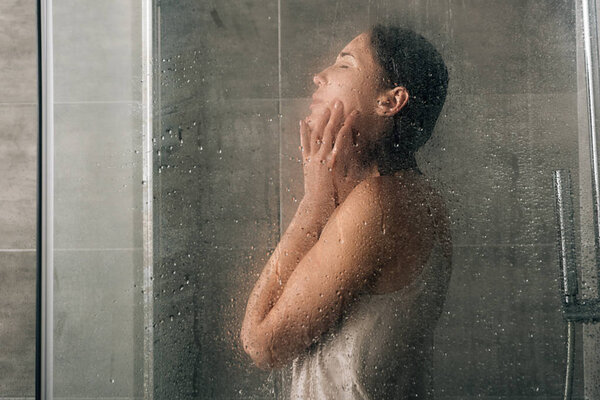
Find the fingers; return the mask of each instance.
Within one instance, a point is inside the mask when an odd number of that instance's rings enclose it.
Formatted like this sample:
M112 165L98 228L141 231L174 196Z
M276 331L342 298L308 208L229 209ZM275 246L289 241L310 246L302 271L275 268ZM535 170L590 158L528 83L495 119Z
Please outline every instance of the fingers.
M300 120L300 127L301 145L302 153L303 157L308 156L310 153L311 137L311 133L306 122L304 120Z
M317 119L311 132L311 149L315 152L319 147L320 142L321 142L325 127L326 127L330 117L331 112L327 107L323 112L321 116Z
M337 134L342 127L344 123L344 107L342 102L338 101L334 106L334 114L331 119L331 128L333 131L334 135Z
M335 139L342 126L343 120L343 103L338 100L334 103L332 112L328 122L325 128L323 136L323 148L327 151L331 151Z
M310 126L304 121L300 121L301 145L306 156L319 152L323 153L327 153L331 152L340 130L344 125L344 123L349 124L353 119L349 117L344 121L343 103L337 99L332 105L331 108L327 107L315 118L312 126Z
M335 143L333 147L332 154L334 157L343 149L347 150L353 146L353 135L352 126L353 126L357 116L360 113L355 109L345 120L336 138Z

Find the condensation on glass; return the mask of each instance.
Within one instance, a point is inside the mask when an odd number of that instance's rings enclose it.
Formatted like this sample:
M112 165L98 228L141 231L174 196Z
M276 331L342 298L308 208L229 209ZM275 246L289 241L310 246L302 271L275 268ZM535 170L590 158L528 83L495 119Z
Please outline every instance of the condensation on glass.
M265 372L256 368L240 346L239 331L248 295L304 195L297 122L306 116L315 86L311 76L330 64L347 42L376 23L397 24L422 34L438 48L447 63L450 77L447 99L432 138L417 154L418 165L442 193L450 213L453 238L453 273L447 300L435 334L433 389L437 398L503 398L560 396L563 392L566 351L565 324L562 317L553 187L553 170L569 170L572 176L577 250L581 265L590 265L592 241L588 124L580 118L586 102L581 98L585 77L582 41L582 1L508 1L497 3L469 1L315 2L283 1L275 2L158 2L157 9L155 58L157 123L154 134L155 210L155 397L160 398L287 398L291 370ZM576 327L574 395L582 397L584 388L582 328ZM582 291L594 297L596 282L590 271L583 273Z
M94 6L55 1L55 168L54 385L56 397L191 399L289 399L293 366L266 372L256 367L241 347L240 330L249 294L304 195L298 121L306 116L315 86L313 75L329 65L350 40L376 23L398 25L422 34L441 52L449 71L448 95L432 137L416 156L419 167L441 193L448 209L453 240L452 276L447 297L434 335L431 389L438 399L475 398L559 398L564 391L567 350L557 235L553 171L570 171L573 209L574 254L579 263L579 296L591 299L598 295L594 189L592 122L597 123L597 5L595 0L509 0L501 2L419 0L323 2L313 1L160 1L153 2L153 38L144 37L142 2L102 2ZM574 324L573 398L596 396L600 360L591 352L599 338L596 326ZM153 120L143 109L143 55L152 45ZM154 125L150 148L145 148L144 126Z

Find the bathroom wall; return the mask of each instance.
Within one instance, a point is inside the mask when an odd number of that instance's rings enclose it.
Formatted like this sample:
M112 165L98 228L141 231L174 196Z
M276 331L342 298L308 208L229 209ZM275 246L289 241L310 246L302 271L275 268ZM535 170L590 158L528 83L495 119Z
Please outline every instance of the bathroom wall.
M0 2L0 133L2 140L0 151L0 233L0 398L33 398L35 394L35 348L36 216L38 119L37 86L37 49L36 0L8 0Z
M237 341L248 295L282 229L286 228L302 195L302 177L298 157L297 121L307 113L313 88L311 76L332 61L343 45L373 22L393 22L412 28L428 37L443 53L450 71L449 95L433 138L417 156L422 170L433 179L444 194L451 214L454 240L454 272L445 309L435 338L435 390L437 399L561 398L565 366L565 329L560 310L552 173L555 168L571 169L574 183L578 183L577 90L574 3L569 1L515 0L499 2L416 0L359 2L355 1L205 2L164 0L157 3L157 128L155 132L155 398L282 398L286 391L279 384L279 373L265 373L253 367ZM576 348L575 398L582 398L581 347Z

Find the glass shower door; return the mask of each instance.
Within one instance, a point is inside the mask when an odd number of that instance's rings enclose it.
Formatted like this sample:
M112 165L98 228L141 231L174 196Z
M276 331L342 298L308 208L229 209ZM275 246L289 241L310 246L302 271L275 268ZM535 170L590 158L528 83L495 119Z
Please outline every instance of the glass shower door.
M566 351L565 323L562 318L552 173L559 168L572 171L579 256L587 267L589 206L585 193L589 192L588 126L582 120L587 106L580 96L585 73L582 63L582 1L512 1L497 2L420 0L323 2L282 0L275 2L157 2L155 31L156 125L154 134L155 210L156 321L155 393L158 398L288 398L290 370L259 371L244 353L239 342L239 330L249 292L304 195L297 120L306 117L314 88L312 76L330 64L347 42L376 23L393 24L412 29L428 38L442 53L451 74L445 105L432 138L417 154L418 166L442 192L451 215L454 250L452 284L435 334L434 385L435 398L558 398L563 392ZM578 326L574 394L581 399L584 388L582 331ZM586 371L593 371L598 363L586 349ZM593 390L595 375L586 375L586 390ZM590 283L588 269L584 281Z
M109 398L118 399L151 398L151 393L145 393L151 375L150 366L152 321L147 319L151 287L147 284L151 271L144 267L151 264L151 246L147 234L151 217L151 176L145 168L151 120L149 111L148 48L151 44L151 23L145 22L151 15L151 3L147 1L95 1L44 0L41 5L44 52L43 100L45 108L43 132L43 162L42 225L45 286L43 290L42 394L44 399Z
M598 13L598 5L592 0L509 0L501 2L417 0L324 2L320 1L107 1L45 0L50 68L46 90L45 185L46 202L42 221L45 264L45 376L46 398L159 399L288 399L292 366L266 372L258 369L244 352L239 337L248 295L304 196L298 121L306 116L315 87L312 76L329 65L352 38L378 23L407 27L425 36L443 55L451 76L446 101L431 140L417 153L417 165L442 194L450 214L453 240L453 274L442 315L435 331L432 390L437 399L486 399L562 398L566 357L566 332L562 312L552 171L569 170L572 175L576 250L582 297L597 297L595 212L590 126L598 122L597 105L591 100L597 93L597 26L585 19ZM576 326L574 398L597 398L600 364L595 351L599 338L595 326Z

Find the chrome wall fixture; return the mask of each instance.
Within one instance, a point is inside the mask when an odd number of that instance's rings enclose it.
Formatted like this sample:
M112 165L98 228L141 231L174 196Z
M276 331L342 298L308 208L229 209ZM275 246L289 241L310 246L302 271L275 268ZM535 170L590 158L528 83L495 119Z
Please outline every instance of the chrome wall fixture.
M575 253L574 222L574 212L572 202L572 194L570 171L558 170L554 172L554 184L557 224L559 236L559 262L561 274L561 288L564 318L569 322L583 322L588 323L600 321L600 299L578 299L578 282L577 263Z
M567 323L567 355L564 396L565 400L571 399L572 395L574 361L575 323L592 323L600 321L600 299L582 300L577 299L578 289L578 283L577 264L575 254L574 224L572 198L571 179L569 171L557 170L554 174L554 182L556 213L559 238L559 263L561 274L561 287L563 310L563 315Z

